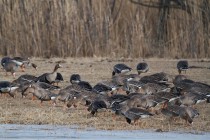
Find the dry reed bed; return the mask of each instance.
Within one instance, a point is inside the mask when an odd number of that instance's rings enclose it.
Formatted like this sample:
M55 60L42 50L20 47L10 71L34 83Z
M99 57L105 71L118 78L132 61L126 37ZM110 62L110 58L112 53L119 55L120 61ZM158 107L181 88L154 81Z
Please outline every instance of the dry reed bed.
M80 0L76 1L64 0L42 0L38 1L30 0L0 0L0 55L23 55L49 57L55 56L59 57L90 56L132 57L136 58L140 56L147 57L155 56L172 58L179 57L192 58L199 57L197 58L209 57L210 51L210 37L209 39L210 31L209 24L210 2L207 0L187 0L183 2L189 5L190 14L178 6L179 8L162 9L156 8L149 8L132 3L128 0L108 0L104 1L100 0ZM151 0L150 4L153 2L162 3L157 0ZM176 7L175 2L170 1L171 4ZM163 1L161 2L166 2L171 0Z
M200 113L200 116L194 120L194 124L191 126L187 126L183 120L178 119L174 122L170 123L168 119L162 115L155 116L147 119L141 120L141 123L135 126L127 124L124 118L117 116L115 121L112 117L113 113L112 111L99 112L96 117L91 117L88 112L82 105L77 108L71 108L65 111L63 110L62 106L63 104L59 102L56 107L52 107L52 105L47 102L44 102L42 107L39 106L40 101L36 100L31 102L31 96L24 99L19 97L15 98L0 96L0 123L32 124L49 124L72 125L77 125L82 128L93 127L99 129L111 130L132 129L161 129L165 131L178 130L193 131L191 130L202 131L210 131L210 109L210 104L205 104L205 103L197 105L196 106ZM54 66L57 61L62 61L63 68L58 70L60 71L64 77L64 82L61 83L61 86L64 87L69 84L69 78L71 74L76 73L81 74L82 79L89 81L93 85L102 80L109 79L111 76L111 72L113 65L120 62L125 63L130 66L134 69L133 73L136 73L135 69L136 65L140 60L136 59L123 59L115 60L117 59L97 58L69 58L65 59L57 58L46 59L40 58L33 58L32 61L38 64L39 69L36 73L32 68L27 68L26 73L33 74L37 76L43 73L52 71ZM173 75L178 74L176 68L176 64L177 60L149 59L146 59L146 62L150 65L150 69L149 73L142 75L147 75L162 71L166 72ZM209 69L191 69L185 74L195 81L201 81L210 84L210 76ZM208 67L210 66L210 61L206 59L203 63L199 60L189 60L189 65ZM7 80L12 81L13 79L11 76L5 77L5 72L1 71L0 74L1 78L0 80ZM23 74L22 72L18 72L16 76Z

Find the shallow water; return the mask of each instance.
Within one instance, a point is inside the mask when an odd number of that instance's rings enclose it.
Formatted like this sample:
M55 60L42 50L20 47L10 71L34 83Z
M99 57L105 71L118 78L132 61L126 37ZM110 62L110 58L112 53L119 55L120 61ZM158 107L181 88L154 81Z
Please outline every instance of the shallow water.
M79 129L76 127L65 126L43 125L24 125L6 124L2 124L4 125L0 125L0 138L1 140L10 139L28 139L26 140L37 139L67 139L84 140L82 139L96 140L100 139L101 140L113 139L118 140L132 140L142 139L151 140L164 140L168 139L173 140L182 140L180 139L189 140L205 140L210 139L210 133L201 132L194 134L190 133L172 132L156 132L148 130L136 130L128 131L130 130L114 131L101 130L89 129Z

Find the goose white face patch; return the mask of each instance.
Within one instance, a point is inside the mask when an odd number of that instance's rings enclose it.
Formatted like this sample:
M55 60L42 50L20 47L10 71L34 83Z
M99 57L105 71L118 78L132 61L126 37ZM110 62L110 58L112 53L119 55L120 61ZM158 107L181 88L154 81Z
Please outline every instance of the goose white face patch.
M56 99L55 95L54 97L51 97L51 100L55 100Z

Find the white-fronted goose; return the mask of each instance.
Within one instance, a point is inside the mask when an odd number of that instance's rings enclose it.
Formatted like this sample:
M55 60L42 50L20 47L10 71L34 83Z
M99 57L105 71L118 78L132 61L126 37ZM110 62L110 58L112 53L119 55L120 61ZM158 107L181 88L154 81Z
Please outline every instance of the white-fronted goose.
M19 85L27 83L29 83L36 80L37 78L37 77L32 75L26 74L20 76L11 83L13 83Z
M151 83L147 83L147 84L142 85L140 89L139 88L140 93L147 94L154 94L158 92L166 91L170 91L170 88L164 84Z
M1 64L3 68L5 64L6 63L12 60L12 58L5 56L7 57L3 57L1 60Z
M182 71L185 71L186 74L186 72L189 68L188 65L188 61L186 60L180 60L179 62L178 60L177 66L178 72L180 75Z
M45 82L51 84L55 83L57 75L57 70L62 67L60 64L56 64L54 68L53 72L49 73L45 73L38 77L36 81L43 82Z
M138 63L138 64L136 68L139 75L142 73L145 73L149 71L149 67L147 63L145 62L142 62Z
M117 74L124 74L132 70L131 68L126 65L122 63L121 63L114 65L112 75L113 76Z
M149 112L140 108L131 108L129 109L125 112L123 112L124 117L125 116L127 123L131 124L132 120L133 120L135 124L136 122L137 121L141 118L147 118L152 116L154 115Z
M15 73L18 69L19 65L16 63L12 61L7 61L9 62L4 63L4 67L3 67L6 72L6 76L8 71L9 72L13 75L14 79L16 75Z
M198 93L195 91L190 90L185 92L184 92L182 96L181 96L176 100L176 104L179 105L191 106L205 101L207 100L207 97L204 95L202 95Z
M57 104L56 103L56 99L58 95L59 94L55 94L48 90L44 89L40 87L35 83L31 83L33 84L30 84L26 92L31 93L40 100L41 100L41 104L43 101L48 101L52 100L53 101L53 105Z
M72 107L71 106L76 104L76 101L78 101L82 95L80 91L65 89L61 89L60 92L59 92L57 97L56 100L58 100L62 102L64 102L64 108L68 107Z
M89 82L85 81L83 81L81 80L81 76L78 74L72 74L70 78L70 83L79 85L81 88L86 90L91 91L92 89L92 87Z
M172 82L170 83L174 82L171 80L173 80L173 76L170 75L166 73L162 72L158 73L156 73L151 75L145 76L144 76L139 80L142 81L144 83L159 83L157 84L162 83L163 84L164 83L168 83Z
M103 94L101 95L106 94L107 94L107 93L112 91L112 88L107 86L100 83L97 84L93 87L92 91L96 92L98 94Z
M178 116L183 119L188 123L191 124L193 123L193 119L199 115L198 111L197 110L192 108L192 107L181 106L175 105L170 105L166 103L165 103L163 107L161 112L165 115L172 117L178 117Z
M81 80L81 76L78 74L72 74L70 77L70 83L75 84L79 83Z
M3 93L7 93L12 97L14 98L15 94L14 96L14 91L19 87L14 85L10 82L8 81L0 81L0 93L2 94Z
M114 111L116 111L116 114L123 115L126 119L127 123L131 124L132 121L134 121L134 124L137 123L135 122L141 118L146 118L154 115L149 112L143 109L134 107L129 107L126 102L127 100L125 102L119 103L115 103L115 101L112 105L111 103L111 109Z
M103 100L96 100L92 102L89 106L87 110L90 112L91 112L92 115L95 115L98 111L99 110L103 109L107 109L107 105L105 101Z
M158 92L153 95L157 97L157 98L161 98L169 102L171 102L178 99L179 98L181 98L179 96L175 94L171 91L170 92L166 92L162 91L163 92Z
M29 58L17 57L13 57L12 60L13 62L17 63L20 67L23 73L25 70L25 66L30 64L30 62Z
M123 87L125 91L126 89L127 94L135 92L139 92L139 89L145 84L140 81L131 80L129 81L125 81L125 83Z

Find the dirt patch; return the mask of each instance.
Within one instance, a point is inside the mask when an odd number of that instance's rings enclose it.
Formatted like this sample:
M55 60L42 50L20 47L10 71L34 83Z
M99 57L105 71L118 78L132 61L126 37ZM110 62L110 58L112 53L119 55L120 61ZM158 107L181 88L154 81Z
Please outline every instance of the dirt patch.
M45 101L41 108L39 104L41 102L37 100L33 101L30 99L31 97L24 98L18 97L14 99L8 96L0 96L0 123L11 124L9 123L22 124L41 124L78 125L82 128L91 127L98 129L112 130L125 129L160 129L163 131L180 130L187 130L210 131L210 104L203 103L195 106L200 112L200 116L194 120L194 124L190 126L185 124L183 120L179 119L171 121L167 118L161 115L159 115L146 119L140 120L138 125L128 125L123 117L117 116L114 120L112 116L114 113L110 111L100 112L94 117L90 117L89 113L85 107L81 106L77 108L71 108L65 111L63 109L63 103L57 103L59 104L55 107ZM68 59L56 58L47 59L39 58L33 58L32 61L38 65L38 72L31 68L27 68L25 73L21 72L16 73L17 77L21 75L26 73L31 74L38 76L46 72L51 72L53 69L55 64L60 61L63 66L59 71L64 77L64 81L59 85L62 87L69 85L69 81L70 75L76 73L80 74L83 80L89 81L91 85L93 85L102 80L105 80L111 78L112 67L119 62L122 63L122 60L116 59L117 60L112 60L105 58L66 58ZM149 75L154 73L163 71L170 74L175 75L179 74L176 68L177 60L156 59L147 59L146 61L150 67L150 71L146 74L142 74L142 76ZM210 84L210 70L205 68L197 68L195 69L190 69L186 74L190 79ZM189 65L194 66L206 67L210 67L210 61L189 60ZM123 62L133 68L132 73L137 73L135 70L137 65L140 60L136 59L132 59L132 62L129 58L129 61L123 60ZM10 76L5 76L5 71L4 73L1 69L0 74L0 80L5 80L12 81L14 77Z

